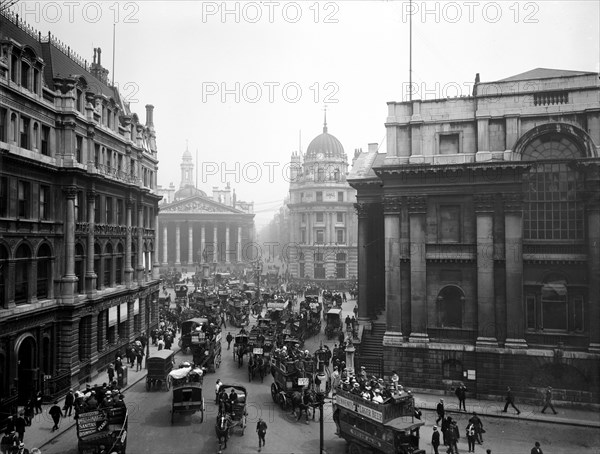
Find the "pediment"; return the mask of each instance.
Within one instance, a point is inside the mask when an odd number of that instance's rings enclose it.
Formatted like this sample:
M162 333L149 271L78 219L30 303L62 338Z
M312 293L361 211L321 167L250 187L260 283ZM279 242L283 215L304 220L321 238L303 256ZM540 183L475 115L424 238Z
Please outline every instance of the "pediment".
M199 196L195 196L182 200L180 200L160 206L160 213L173 213L208 214L212 213L235 214L244 214L244 212L234 208L214 201L210 199Z

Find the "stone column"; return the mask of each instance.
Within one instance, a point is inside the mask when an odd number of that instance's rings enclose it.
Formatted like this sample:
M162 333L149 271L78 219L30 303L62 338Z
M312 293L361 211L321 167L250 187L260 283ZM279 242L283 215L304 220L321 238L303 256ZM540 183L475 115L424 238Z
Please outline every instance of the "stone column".
M495 331L496 324L495 319L494 274L494 245L493 230L494 198L493 194L476 194L474 198L476 217L477 259L477 323L478 329L477 346L498 346Z
M97 276L94 269L94 254L95 232L95 204L97 193L94 191L88 191L87 194L88 233L87 238L87 250L86 267L85 286L88 297L92 297L97 292L96 288Z
M181 265L180 256L180 235L181 237L180 224L176 222L176 239L175 237L176 242L175 247L176 247L176 251L175 266L179 266Z
M518 193L506 193L504 197L505 227L505 258L506 280L506 325L507 329L505 347L510 348L528 348L524 337L524 326L525 322L523 306L523 265L522 256L523 252L522 243L522 195Z
M65 274L62 279L62 290L61 295L64 302L72 303L74 299L75 289L77 278L75 274L75 199L77 195L77 188L73 186L64 187L64 191L66 198L66 211L65 234Z
M410 250L410 277L411 289L410 293L411 303L411 327L410 342L428 342L427 325L426 276L426 222L427 200L426 196L414 196L408 198L409 222Z
M590 321L587 324L590 335L589 351L595 353L600 353L600 328L597 322L600 318L600 230L598 226L600 226L600 194L597 192L591 194L587 201L588 246L589 291L588 296L589 317L585 317Z
M163 225L163 260L162 265L167 267L168 263L168 224L166 221Z
M213 254L213 261L218 263L219 262L218 251L218 224L214 223L213 238L213 245L214 249Z
M201 227L201 242L200 246L201 254L201 260L200 258L201 263L204 263L208 261L206 256L205 253L206 244L205 237L205 227L203 224Z
M189 221L188 226L188 265L193 265L194 261L193 246L193 223Z
M138 253L137 260L137 277L138 285L143 285L146 279L146 267L144 264L144 259L146 254L144 250L143 236L144 232L144 225L143 206L140 202L138 205L138 217L137 240L137 249Z
M131 263L132 247L132 214L133 200L129 199L126 202L126 235L125 258L125 281L127 288L131 288L133 284L133 264Z
M229 252L230 244L230 229L229 224L226 224L225 231L225 252L224 256L225 260L226 263L230 263L230 250Z
M359 294L358 297L358 319L360 323L370 326L370 320L368 308L369 283L368 276L368 249L369 245L368 226L368 220L370 204L365 202L358 202L354 204L357 213L358 221L358 287Z
M243 227L239 226L237 228L238 232L237 239L237 262L242 262L242 228Z
M160 242L159 218L158 217L158 209L157 207L154 223L155 228L154 233L155 238L153 251L152 278L155 280L160 278L160 262L159 258ZM166 237L165 240L166 243Z
M397 344L402 342L401 321L401 310L402 304L401 300L400 277L400 222L401 200L399 197L387 196L383 198L384 218L385 264L385 300L387 325L384 337L384 345L390 345Z

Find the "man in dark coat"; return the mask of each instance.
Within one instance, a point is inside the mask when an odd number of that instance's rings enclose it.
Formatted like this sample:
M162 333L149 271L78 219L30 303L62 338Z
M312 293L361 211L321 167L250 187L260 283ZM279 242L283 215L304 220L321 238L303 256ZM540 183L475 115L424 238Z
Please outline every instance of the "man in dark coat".
M440 420L443 420L445 415L444 401L445 400L441 399L440 400L436 407L436 410L438 417L436 420L436 424L439 424Z
M507 392L505 400L506 401L505 406L502 412L506 413L509 405L516 410L518 416L520 414L520 410L515 406L514 401L514 396L512 392L510 387L507 387Z
M434 454L439 454L438 450L440 443L440 435L437 426L433 426L433 432L431 442L434 452Z
M227 337L226 335L226 340L228 345L227 350L230 350L230 346L232 341L233 341L233 337L231 333L232 332L228 332Z
M462 408L466 413L466 393L467 389L465 385L462 383L456 388L455 393L459 401L459 412Z
M456 422L451 419L453 418L448 417L449 423L447 431L447 440L449 448L448 451L454 454L458 454L458 449L457 444L460 437L459 430Z
M16 417L15 424L15 429L18 435L19 441L23 443L26 424L25 418L21 412L17 418Z
M71 388L65 397L65 401L64 406L65 417L70 416L71 416L75 398L72 390Z
M59 429L59 423L62 416L63 418L63 414L59 405L58 406L58 401L54 401L54 405L50 408L49 413L53 420L54 424L52 428L52 432Z
M548 405L555 415L557 414L557 413L554 408L552 402L552 387L548 386L548 387L545 392L544 405L543 409L542 409L541 413L545 413L545 411L548 407Z
M350 330L351 328L351 319L349 315L348 314L345 320L346 328L346 330Z

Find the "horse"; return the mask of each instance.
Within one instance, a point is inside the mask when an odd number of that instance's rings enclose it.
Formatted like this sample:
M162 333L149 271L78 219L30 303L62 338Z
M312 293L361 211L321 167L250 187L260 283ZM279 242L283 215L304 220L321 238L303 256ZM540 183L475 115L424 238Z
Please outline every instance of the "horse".
M296 414L296 409L298 409L297 422L301 419L303 412L306 417L306 424L308 424L309 414L311 407L313 411L313 422L315 417L315 413L314 409L316 400L316 396L313 391L307 390L302 391L294 391L291 395L292 416Z
M238 362L238 368L240 368L243 364L243 356L245 352L245 345L242 344L234 346L233 352L234 354L234 358L238 357L237 358Z
M220 449L227 449L227 443L231 426L231 421L230 417L226 414L220 412L217 417L215 428L216 433Z
M251 355L248 361L248 365L249 381L252 381L257 372L259 374L262 382L264 381L265 369L265 361L263 356L259 355Z

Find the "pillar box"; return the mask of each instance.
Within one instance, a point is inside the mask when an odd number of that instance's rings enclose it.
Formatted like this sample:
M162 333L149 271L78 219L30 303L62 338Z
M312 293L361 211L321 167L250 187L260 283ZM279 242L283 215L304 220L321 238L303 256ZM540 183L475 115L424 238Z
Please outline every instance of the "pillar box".
M346 354L346 365L347 371L349 376L354 376L355 374L354 361L355 353L355 349L351 341L349 341L345 350Z

